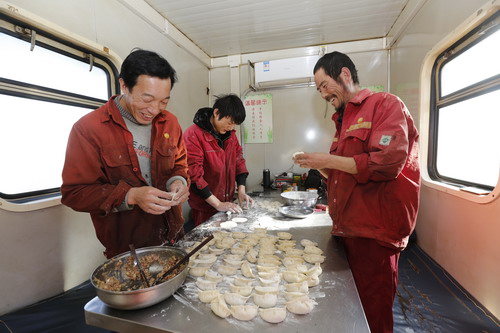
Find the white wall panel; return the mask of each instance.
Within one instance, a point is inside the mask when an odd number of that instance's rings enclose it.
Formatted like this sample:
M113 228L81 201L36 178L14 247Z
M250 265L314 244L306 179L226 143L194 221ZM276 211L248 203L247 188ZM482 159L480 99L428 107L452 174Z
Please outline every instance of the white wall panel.
M498 287L500 248L497 243L500 232L500 201L497 200L487 204L479 204L423 185L421 193L421 203L416 230L419 245L477 299L493 313L496 317L500 317L500 291ZM475 14L478 9L486 3L482 0L455 1L451 0L429 0L410 24L397 43L391 53L391 80L393 92L401 97L408 106L415 120L419 119L420 111L419 99L420 73L422 64L426 53L470 16ZM465 72L474 68L464 68ZM464 133L464 140L468 135ZM436 13L447 13L442 15Z

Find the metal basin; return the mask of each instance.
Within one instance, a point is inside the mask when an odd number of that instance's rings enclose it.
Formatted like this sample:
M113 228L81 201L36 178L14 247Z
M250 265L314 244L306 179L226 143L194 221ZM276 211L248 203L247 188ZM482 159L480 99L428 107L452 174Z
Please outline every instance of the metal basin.
M318 197L317 193L302 191L291 191L287 192L280 193L285 200L287 205L293 206L310 207L314 207L317 201Z
M141 309L158 303L170 297L183 283L188 273L188 262L182 267L176 276L160 284L147 288L143 288L138 278L130 279L124 272L124 265L131 255L130 252L126 252L110 259L95 269L90 278L92 285L95 287L97 295L104 303L113 308L123 310ZM136 251L140 259L149 254L158 254L162 261L174 256L182 259L187 253L182 249L164 246L156 246L152 247L139 248ZM122 285L138 287L137 290L123 291L115 291L103 289L98 287L98 281L105 281L111 277L116 278ZM163 266L157 262L153 262L148 268L145 268L146 275L154 278L163 271Z

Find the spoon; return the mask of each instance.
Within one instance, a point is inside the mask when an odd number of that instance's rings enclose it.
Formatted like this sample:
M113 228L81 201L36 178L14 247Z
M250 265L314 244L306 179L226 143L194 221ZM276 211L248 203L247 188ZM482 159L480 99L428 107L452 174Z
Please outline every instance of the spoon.
M129 244L129 247L131 251L131 253L134 259L134 261L138 268L140 273L140 275L144 285L148 288L150 287L149 283L140 263L140 261L133 244Z

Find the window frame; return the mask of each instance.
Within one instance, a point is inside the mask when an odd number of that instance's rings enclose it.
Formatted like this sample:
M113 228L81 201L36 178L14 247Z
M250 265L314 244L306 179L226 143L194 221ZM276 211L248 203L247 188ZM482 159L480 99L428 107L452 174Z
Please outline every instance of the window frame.
M420 83L421 89L420 102L421 114L420 123L421 141L422 183L429 187L472 201L482 203L487 203L496 199L500 193L500 176L495 187L439 175L436 165L437 157L437 149L438 121L439 113L436 109L446 106L496 90L500 81L499 75L481 81L444 96L440 96L439 76L443 65L486 37L476 36L482 30L491 22L500 18L499 6L486 4L434 47L426 56L422 67ZM453 49L458 50L446 59L441 58ZM466 44L459 49L456 47L469 40Z
M122 62L116 55L107 48L68 31L11 5L0 6L0 33L4 33L31 43L31 32L35 31L36 38L32 47L43 47L49 50L88 64L90 69L92 59L92 66L100 68L106 73L108 90L107 92L108 98L120 91L118 79L118 65ZM0 93L4 95L26 98L65 105L95 109L108 101L97 98L37 85L4 78L0 78ZM38 209L60 204L60 187L13 194L0 193L0 208L13 211L22 211Z

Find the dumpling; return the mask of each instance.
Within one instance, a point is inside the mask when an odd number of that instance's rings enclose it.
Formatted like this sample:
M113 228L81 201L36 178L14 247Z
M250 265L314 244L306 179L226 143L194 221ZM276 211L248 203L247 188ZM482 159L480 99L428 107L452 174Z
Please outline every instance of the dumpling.
M286 266L287 270L293 271L297 271L297 272L306 274L306 273L308 270L307 266L304 264L298 264L294 265Z
M224 249L231 248L236 242L236 240L230 237L224 237L224 238L216 240L215 245L216 247L220 249Z
M280 281L265 279L259 277L259 281L261 286L278 286Z
M218 269L218 272L223 275L235 275L238 269L238 267L236 267L225 265L220 265Z
M304 253L311 254L322 254L323 252L324 251L319 248L315 246L309 245L305 247L304 252Z
M237 286L233 284L230 284L229 289L230 287L231 292L241 294L239 295L246 296L250 296L251 292L252 294L253 287L251 286Z
M215 248L213 247L209 247L208 249L210 253L212 253L216 255L219 255L223 253L224 251L224 249Z
M303 257L306 262L314 264L317 263L323 263L325 259L325 258L323 255L319 254L314 254L308 253L310 254L304 254Z
M277 266L265 266L257 265L257 271L260 272L264 272L277 273L279 269L279 267Z
M275 272L258 272L259 277L263 279L270 280L278 282L281 280L281 276L279 273Z
M309 291L307 281L302 281L304 282L297 283L293 283L285 284L285 287L286 291L291 292L299 292L306 293Z
M224 300L224 299L221 294L218 297L214 298L211 302L211 310L217 315L222 318L225 318L231 315L231 311Z
M258 307L254 305L236 305L231 307L231 313L233 316L235 318L242 321L246 321L251 320L256 317L256 316L258 312Z
M210 267L206 267L194 266L196 267L191 267L189 270L189 275L193 276L194 277L200 277L205 275L206 271L210 269Z
M245 278L235 277L233 280L233 284L237 286L248 286L252 284L254 280L255 279L249 279Z
M243 275L244 276L248 278L255 278L255 276L253 273L249 263L248 262L244 262L241 266L241 271Z
M205 259L195 259L193 260L193 264L196 266L210 267L217 259L217 257L216 256Z
M205 279L208 280L216 282L219 282L223 280L223 277L216 272L209 270L207 270L204 275Z
M287 313L286 308L284 307L282 308L277 308L259 309L259 314L262 319L267 322L272 323L279 323L285 320Z
M258 252L256 250L252 249L251 249L247 252L246 257L246 259L251 263L256 263L257 261Z
M283 259L283 265L287 267L292 266L303 264L305 260L301 257L292 256L288 256Z
M216 258L216 254L212 253L201 253L197 252L198 256L196 257L199 259L207 259Z
M304 251L304 250L293 248L291 248L286 250L286 255L299 256L303 255Z
M224 298L225 302L231 305L241 305L245 304L249 297L250 296L242 296L241 294L237 293L230 292L226 292L225 294L224 292Z
M211 290L216 289L217 283L217 282L204 279L200 277L198 277L195 283L198 288L202 290Z
M224 259L226 259L232 261L242 260L243 256L244 255L232 254L226 254L225 256L224 254Z
M311 312L314 307L314 303L313 300L306 296L296 298L290 301L286 302L286 307L289 312L296 314L306 314Z
M319 263L316 263L313 267L305 272L305 274L309 276L314 275L318 275L318 276L322 273L322 269Z
M279 286L255 286L255 292L259 294L269 294L269 293L278 295L279 290ZM307 287L307 284L306 285Z
M291 292L285 291L284 294L285 299L288 301L290 301L296 298L301 298L299 297L307 296L308 293L296 292Z
M223 259L226 264L230 266L233 266L239 268L243 262L243 260L233 260L225 258Z
M248 250L244 247L232 247L230 251L232 254L239 255L245 255L247 251Z
M246 233L242 232L232 232L232 237L235 239L242 239L246 238Z
M306 280L307 278L308 277L304 274L294 271L287 270L282 272L282 277L286 282L293 283L301 282Z
M292 239L292 234L287 232L278 232L277 235L280 239L284 240L288 240Z
M307 239L302 239L300 242L303 247L310 246L317 246L317 243L309 240Z
M307 280L308 287L313 287L318 285L319 283L319 279L318 275L310 275L312 276L307 276L306 282Z
M253 300L255 304L256 305L260 307L265 308L273 307L276 305L278 296L279 295L270 293L264 294L259 294L257 293L253 295Z
M257 260L257 264L261 266L280 266L281 264L280 260L278 260L271 258L260 258Z
M220 292L218 290L214 289L215 290L200 290L198 293L198 297L202 303L209 303L214 299L219 296L220 296Z

